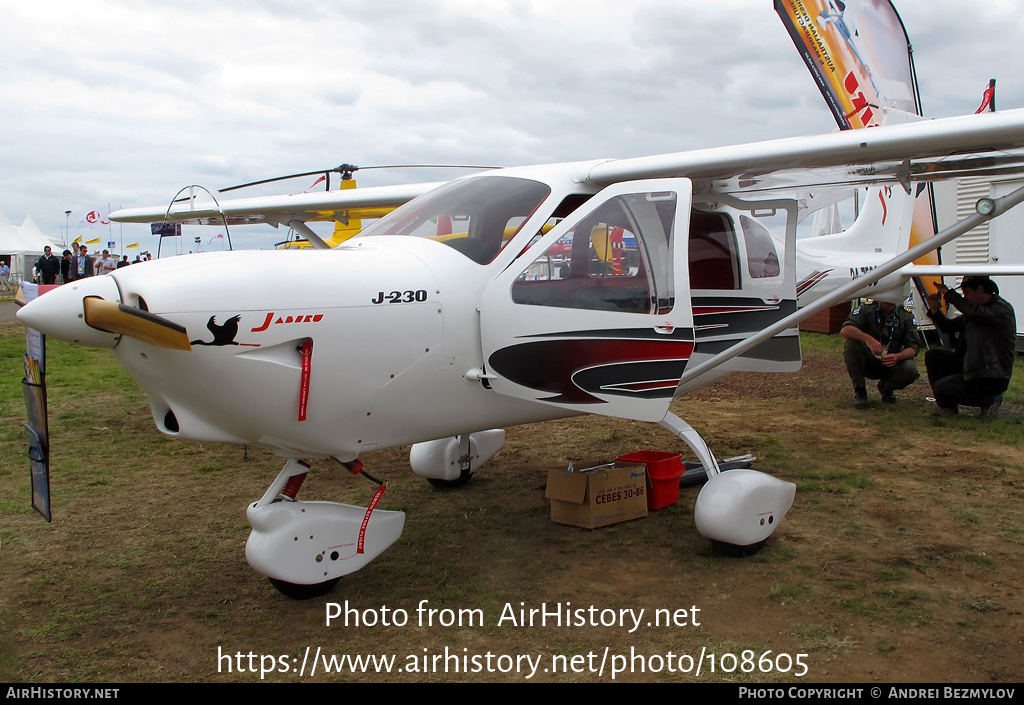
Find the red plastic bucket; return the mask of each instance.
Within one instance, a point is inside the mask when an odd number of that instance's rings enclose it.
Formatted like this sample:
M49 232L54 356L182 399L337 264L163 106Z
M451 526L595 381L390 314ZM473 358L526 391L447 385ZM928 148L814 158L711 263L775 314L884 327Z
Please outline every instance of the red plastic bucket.
M646 467L648 482L648 488L647 505L649 510L657 510L677 503L679 498L679 479L685 471L682 461L682 454L674 453L647 451L640 451L620 456L616 459L622 462L643 463Z

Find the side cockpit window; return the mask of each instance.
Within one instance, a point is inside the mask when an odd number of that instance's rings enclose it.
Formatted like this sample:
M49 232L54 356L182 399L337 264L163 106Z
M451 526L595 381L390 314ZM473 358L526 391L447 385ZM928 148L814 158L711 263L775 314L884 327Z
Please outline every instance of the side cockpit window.
M538 257L523 271L512 286L512 299L518 304L637 313L664 313L671 310L674 300L670 247L676 204L675 193L640 193L620 196L611 199L589 214Z
M531 239L517 256L517 258L528 252L539 240L566 217L568 216L592 197L592 195L582 194L573 194L564 198L560 204L555 209L541 228Z

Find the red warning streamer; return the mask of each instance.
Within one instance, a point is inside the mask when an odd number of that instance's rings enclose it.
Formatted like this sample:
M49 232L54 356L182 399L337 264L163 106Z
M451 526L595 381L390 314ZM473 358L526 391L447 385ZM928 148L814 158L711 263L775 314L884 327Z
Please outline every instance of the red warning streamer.
M976 111L976 115L986 111L995 112L995 79L991 79L988 86L984 92L982 102L980 106Z
M301 352L302 361L298 417L298 421L304 421L306 417L310 383L311 359L313 345L312 341L307 341L302 343Z
M383 485L378 488L370 502L365 514L360 528L357 547L357 554L364 554L364 548L365 531L371 514L375 508L386 488Z

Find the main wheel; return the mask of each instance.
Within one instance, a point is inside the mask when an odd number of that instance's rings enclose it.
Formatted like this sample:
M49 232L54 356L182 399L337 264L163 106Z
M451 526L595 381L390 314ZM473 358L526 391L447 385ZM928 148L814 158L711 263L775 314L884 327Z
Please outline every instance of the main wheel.
M297 600L305 600L323 596L332 590L340 580L340 577L329 580L319 583L306 585L304 584L296 584L281 580L269 578L272 585L281 593L290 598Z
M429 483L436 488L443 489L449 489L463 486L468 483L473 473L468 470L461 472L459 477L453 480L447 480L432 478L427 478Z
M718 552L725 556L739 558L751 556L757 554L765 545L767 539L749 545L743 546L719 541L712 539L712 543Z

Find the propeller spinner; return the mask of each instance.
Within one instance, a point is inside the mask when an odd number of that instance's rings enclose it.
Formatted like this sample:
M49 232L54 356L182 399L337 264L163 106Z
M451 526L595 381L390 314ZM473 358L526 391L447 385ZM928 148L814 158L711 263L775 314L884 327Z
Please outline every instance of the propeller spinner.
M108 348L115 348L122 334L155 346L187 351L191 349L185 327L140 308L123 304L116 283L111 277L94 277L65 285L44 294L18 311L16 316L22 323L47 335L86 346Z

